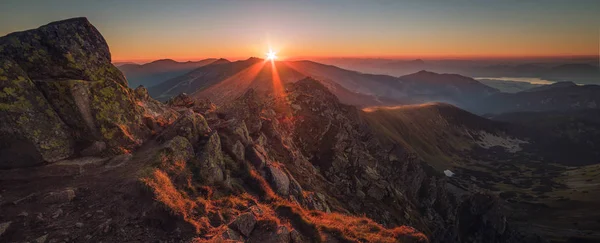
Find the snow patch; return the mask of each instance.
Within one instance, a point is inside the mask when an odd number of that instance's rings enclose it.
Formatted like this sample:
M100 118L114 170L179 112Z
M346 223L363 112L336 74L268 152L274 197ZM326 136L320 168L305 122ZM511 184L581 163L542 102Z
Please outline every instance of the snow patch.
M478 145L486 149L488 149L497 146L503 147L506 151L511 153L515 153L522 150L521 145L529 142L515 138L498 136L484 131L481 131L478 133L480 140L476 142Z
M452 177L455 173L451 172L453 171L448 170L444 170L444 174L448 177Z

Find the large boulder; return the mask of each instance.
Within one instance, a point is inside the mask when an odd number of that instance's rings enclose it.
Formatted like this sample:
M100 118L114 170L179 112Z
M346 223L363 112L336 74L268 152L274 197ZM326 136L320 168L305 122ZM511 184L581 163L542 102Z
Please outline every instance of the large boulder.
M197 113L188 111L183 114L172 124L164 130L162 132L159 136L158 139L162 141L166 141L176 136L181 136L186 138L196 147L201 139L207 137L211 130L203 116Z
M268 161L268 158L267 153L263 147L259 145L251 145L246 147L245 154L246 159L250 161L257 169L260 169L264 167Z
M162 160L173 161L187 161L194 157L194 150L192 146L189 141L185 137L177 136L172 139L164 143L160 149L157 152L158 157Z
M245 157L245 150L243 144L239 141L237 141L233 146L232 144L231 151L232 157L237 161L243 161Z
M98 141L104 142L109 152L115 154L127 152L135 148L151 135L151 131L146 125L143 118L145 111L136 96L127 86L127 81L121 72L112 65L110 52L107 44L96 28L84 18L76 18L51 23L34 30L13 33L0 38L0 116L3 122L0 126L0 149L5 155L0 162L1 167L20 167L55 161L66 158ZM27 154L21 150L27 149Z
M289 195L290 180L282 168L278 165L272 163L267 165L265 169L266 169L267 175L270 183L275 192L282 196L286 196Z
M253 213L249 212L240 215L234 220L229 224L229 227L235 230L236 230L246 237L250 236L250 235L256 224L257 220L256 216Z
M85 18L74 18L55 22L42 26L37 29L20 32L16 32L0 38L0 55L13 60L25 71L32 80L79 80L98 81L107 79L117 82L122 85L126 86L127 82L119 70L111 64L111 55L107 43L97 29Z
M185 93L182 93L172 98L167 101L167 104L171 106L184 107L189 107L187 108L194 106L194 100Z
M213 132L209 137L208 140L202 149L198 151L198 163L201 179L205 182L211 184L211 183L223 181L225 178L224 169L223 155L221 149L221 143L217 132Z
M194 111L203 114L207 115L206 114L214 112L217 108L216 105L209 100L207 99L198 99L200 100L195 100L194 106L192 108Z
M134 89L134 93L139 100L146 100L150 99L150 97L147 88L146 88L142 85L140 85Z
M249 144L252 140L249 135L245 123L242 121L232 120L227 122L224 126L217 127L220 137L222 146L227 153L237 160L240 161L244 159L244 154L245 146Z
M187 166L187 162L194 158L194 150L189 141L185 137L177 136L172 139L164 143L160 149L154 154L154 165L168 174L175 183L181 183L185 184L191 176L189 169Z

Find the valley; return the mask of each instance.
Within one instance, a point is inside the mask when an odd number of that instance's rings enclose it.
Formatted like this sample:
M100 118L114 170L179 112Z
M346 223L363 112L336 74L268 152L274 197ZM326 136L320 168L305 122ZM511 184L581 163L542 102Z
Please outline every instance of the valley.
M453 173L447 182L460 190L473 191L485 190L497 195L505 201L505 213L520 227L537 233L558 242L564 241L568 238L592 241L599 238L600 223L596 220L599 216L593 212L600 199L596 196L600 186L597 182L598 178L597 154L586 158L585 153L595 153L597 149L590 147L583 149L586 145L579 145L581 158L576 156L575 149L564 145L576 141L592 142L595 136L585 132L554 140L549 135L565 129L565 125L572 123L598 121L595 117L595 111L579 111L580 116L564 115L570 119L581 117L577 120L561 121L556 118L544 121L554 125L542 126L538 124L548 116L559 117L561 113L521 114L496 116L491 120L475 116L450 105L433 103L422 105L411 105L392 108L368 108L365 118L385 137L410 148L439 173L449 170ZM590 124L587 128L595 131L599 126ZM550 154L544 154L544 151L554 151ZM527 124L533 127L520 127ZM559 143L560 147L552 143Z

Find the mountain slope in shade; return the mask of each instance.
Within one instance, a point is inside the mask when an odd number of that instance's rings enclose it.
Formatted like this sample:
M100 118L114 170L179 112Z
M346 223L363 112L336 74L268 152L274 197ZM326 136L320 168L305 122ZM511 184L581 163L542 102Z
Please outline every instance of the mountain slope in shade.
M450 177L448 183L459 190L474 191L489 190L506 200L505 210L509 217L507 222L513 222L522 229L536 233L559 242L577 242L583 238L593 242L600 240L600 223L596 220L599 215L597 211L600 200L596 193L600 191L600 185L596 176L598 172L598 154L597 141L599 114L597 110L589 110L577 112L514 113L497 116L498 121L483 118L447 104L434 103L429 104L393 107L368 108L361 116L376 132L382 138L402 145L415 153L427 164Z
M383 136L390 140L405 146L423 158L440 171L451 167L455 156L471 149L478 144L485 144L484 138L489 134L502 134L506 129L506 124L491 121L473 114L449 104L441 103L427 103L425 104L400 106L392 107L375 107L365 108L364 119ZM512 139L507 136L502 137L507 141L516 141L509 147L510 142L506 144L505 149L510 150L520 149L518 139Z
M441 74L425 71L420 71L416 73L399 77L401 88L410 93L411 97L425 101L446 101L454 104L463 105L499 92L497 89L485 85L474 79L456 74Z
M503 80L482 79L478 79L478 81L486 85L497 89L501 92L510 93L516 93L530 89L542 86L544 85L539 84L532 84L528 82L515 81Z
M552 89L569 88L575 87L578 85L572 82L564 81L566 82L557 82L552 84L544 85L525 90L522 92L535 92L548 90Z
M198 61L179 62L169 59L158 60L144 64L125 64L117 66L125 75L128 80L130 87L134 88L140 85L147 87L153 86L171 78L182 75L196 68L218 61L217 59L212 58Z
M422 102L442 101L462 106L473 101L490 95L499 91L485 85L471 78L453 74L440 74L424 71L396 78L391 76L368 74L342 69L334 66L326 65L308 61L298 61L296 62L291 62L291 66L302 72L323 80L328 80L335 82L349 90L356 92L394 100L399 104L424 103Z
M277 77L281 83L294 82L304 77L312 77L339 90L347 96L351 94L358 99L351 104L363 106L390 104L406 104L433 101L443 101L460 105L484 97L498 91L470 78L458 75L438 74L424 71L398 78L390 76L366 74L308 61L278 61L272 64L261 59L248 59L248 60L218 65L207 65L184 75L167 81L149 89L152 96L164 100L183 92L192 93L196 92L205 97L209 97L223 93L219 96L227 99L238 97L248 88L267 89L274 84L272 66L276 67ZM342 101L348 103L351 99L343 98ZM236 87L231 89L225 87Z
M231 62L219 61L212 64L197 68L183 75L169 79L159 84L149 88L150 95L159 100L166 100L181 93L190 93L207 88L239 73L256 63L262 62L262 59L255 58L251 58L246 60Z
M513 94L503 93L498 93L481 100L477 103L473 103L468 108L473 111L482 114L486 113L495 114L510 112L533 111L564 111L573 110L592 109L597 108L600 104L600 86L596 85L585 85L581 86L568 82L560 82L555 84L534 88L529 90Z
M400 98L406 95L402 91L394 88L397 82L395 77L384 75L367 74L340 68L335 66L309 61L295 61L289 62L289 66L305 74L316 78L320 80L328 80L337 83L348 90L369 95L380 96L394 98Z
M596 65L584 64L564 64L552 68L542 75L547 78L554 80L576 80L581 83L594 84L598 84L600 77L600 67Z
M598 56L594 57L585 57L573 59L567 58L550 61L546 60L531 60L530 63L523 61L518 61L514 63L508 63L489 60L454 60L450 59L444 60L401 60L370 58L327 58L317 59L318 62L333 65L347 69L370 73L397 76L407 75L422 70L427 70L439 73L452 73L474 77L521 77L540 78L555 81L570 81L587 84L598 84L600 77L600 68L598 65Z
M257 92L271 96L281 95L287 83L293 83L306 78L313 79L297 69L296 65L285 62L264 62L264 60L258 60L245 70L213 85L207 88L194 93L193 97L201 99L208 99L219 105L229 102L239 97L251 89ZM393 104L398 102L396 100L381 98L356 92L350 91L339 84L329 80L317 79L339 98L342 103L360 106L367 106Z
M600 163L600 109L579 109L578 110L531 112L515 112L498 114L490 117L491 120L506 122L520 125L531 131L535 131L541 134L547 134L542 142L548 144L546 152L551 157L564 162L568 161L570 165L587 165Z

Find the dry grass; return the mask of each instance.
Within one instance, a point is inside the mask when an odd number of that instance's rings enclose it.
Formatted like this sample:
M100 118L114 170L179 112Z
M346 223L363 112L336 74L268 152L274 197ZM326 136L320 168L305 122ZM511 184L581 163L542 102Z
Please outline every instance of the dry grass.
M455 109L448 105L435 103L428 103L428 104L393 107L363 109L362 118L382 137L392 142L400 144L404 147L417 154L423 159L440 171L442 171L455 164L454 152L462 151L471 149L475 144L467 133L465 128L455 126L453 119L453 114L444 114L454 112L460 113L463 110ZM471 116L465 115L469 120ZM458 115L460 118L464 115Z
M160 202L174 215L179 216L185 221L194 226L200 237L194 242L211 242L210 239L215 239L226 230L226 226L240 215L247 212L252 212L257 218L256 227L261 229L276 230L283 225L290 230L295 229L304 236L316 242L325 242L331 237L343 242L426 242L427 238L422 234L409 227L399 227L392 229L388 229L365 217L358 217L336 213L326 213L319 211L305 209L300 206L278 196L267 182L255 168L244 162L240 167L246 175L243 179L244 185L248 187L244 193L225 193L217 188L199 184L197 181L193 181L189 166L185 161L159 155L159 161L155 164L156 168L141 180L154 193L156 200ZM310 191L304 194L309 195ZM255 192L251 194L246 192Z
M195 227L197 232L204 232L207 228L208 222L207 221L197 217L192 213L198 208L198 204L176 188L167 174L163 171L159 169L155 169L151 176L141 179L153 192L157 201L162 202L173 215L180 216L187 222L191 224Z
M248 177L246 178L246 182L254 189L258 192L258 194L262 200L269 201L271 201L279 197L276 194L272 189L266 180L253 168L247 166L248 168Z

